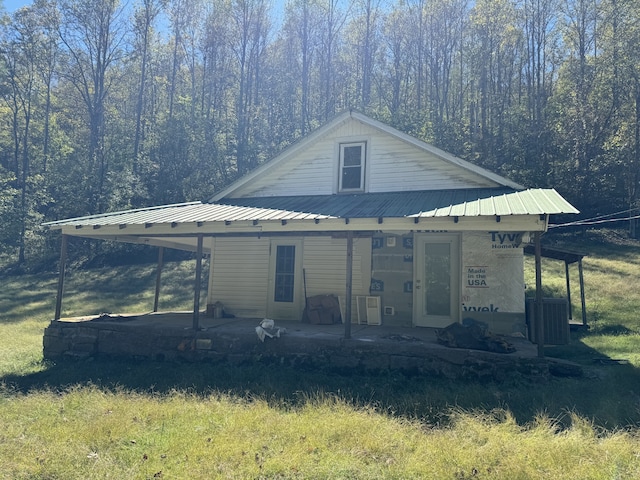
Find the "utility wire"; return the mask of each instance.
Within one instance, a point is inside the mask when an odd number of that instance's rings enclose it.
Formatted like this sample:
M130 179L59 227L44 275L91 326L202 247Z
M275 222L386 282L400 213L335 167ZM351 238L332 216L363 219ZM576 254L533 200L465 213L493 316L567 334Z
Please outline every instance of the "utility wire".
M624 221L628 221L636 219L640 219L640 215L629 217L625 217L609 219L605 219L597 220L598 218L602 218L608 216L607 215L600 217L594 217L594 219L588 219L581 221L572 222L564 224L553 224L549 225L549 228L557 228L571 226L580 226L601 224L608 223ZM620 212L618 213L626 213L630 211Z
M561 225L568 226L574 224L580 224L583 222L587 222L591 221L598 220L616 215L619 215L632 212L640 209L640 207L635 207L633 208L608 214L606 214L590 218L578 220L573 222L566 223Z

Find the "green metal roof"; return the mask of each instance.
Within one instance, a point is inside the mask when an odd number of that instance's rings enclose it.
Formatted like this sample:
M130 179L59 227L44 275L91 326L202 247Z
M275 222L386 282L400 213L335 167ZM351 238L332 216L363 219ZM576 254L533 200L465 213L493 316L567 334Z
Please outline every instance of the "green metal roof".
M218 203L236 206L271 209L319 214L342 218L418 217L495 216L579 213L575 208L553 189L533 189L521 191L507 188L488 188L484 189L468 189L402 192L326 195L237 198L218 199Z
M547 215L579 212L553 189L536 189L520 191L500 188L496 189L475 189L332 195L265 197L223 199L214 204L197 202L160 206L80 217L45 223L49 228L59 228L73 226L77 228L109 226L175 224L209 222L260 221L317 220L333 218L406 218L497 216L524 215Z

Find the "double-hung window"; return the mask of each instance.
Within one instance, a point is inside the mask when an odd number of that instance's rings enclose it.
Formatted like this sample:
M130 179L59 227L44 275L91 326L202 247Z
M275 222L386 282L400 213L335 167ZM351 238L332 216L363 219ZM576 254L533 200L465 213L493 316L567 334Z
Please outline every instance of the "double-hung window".
M279 302L294 302L295 272L295 245L278 245L276 252L275 278L274 301Z
M361 142L340 143L339 154L340 169L339 174L339 192L360 192L364 191L366 148L366 142Z

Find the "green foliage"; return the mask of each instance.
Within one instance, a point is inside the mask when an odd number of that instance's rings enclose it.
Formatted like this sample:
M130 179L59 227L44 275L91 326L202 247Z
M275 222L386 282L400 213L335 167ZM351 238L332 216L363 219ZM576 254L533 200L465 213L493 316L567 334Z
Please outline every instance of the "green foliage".
M0 253L6 253L16 248L19 229L19 222L17 205L18 191L15 187L15 177L0 167L0 221L4 227L0 231Z
M586 215L637 207L640 182L640 113L639 31L637 2L557 2L463 1L342 4L334 1L288 2L280 16L269 12L265 0L241 2L212 1L185 8L182 1L147 0L138 7L113 1L55 2L40 0L6 17L2 26L0 76L0 119L6 127L0 130L1 214L5 221L0 248L6 253L26 254L26 263L48 254L36 230L38 222L113 210L208 198L246 171L253 169L345 109L356 108L445 150L529 186L555 187ZM27 208L15 200L23 189L28 189Z

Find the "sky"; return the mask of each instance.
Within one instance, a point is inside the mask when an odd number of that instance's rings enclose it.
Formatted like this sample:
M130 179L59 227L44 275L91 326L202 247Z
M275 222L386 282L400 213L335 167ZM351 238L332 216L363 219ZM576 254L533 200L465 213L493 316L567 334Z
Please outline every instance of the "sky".
M3 0L4 7L7 12L11 13L23 6L31 4L33 2L30 0Z
M32 0L0 0L4 5L5 10L10 13L14 12L14 11L23 6L32 4ZM277 5L281 5L280 4L284 5L284 0L280 1L273 2Z

